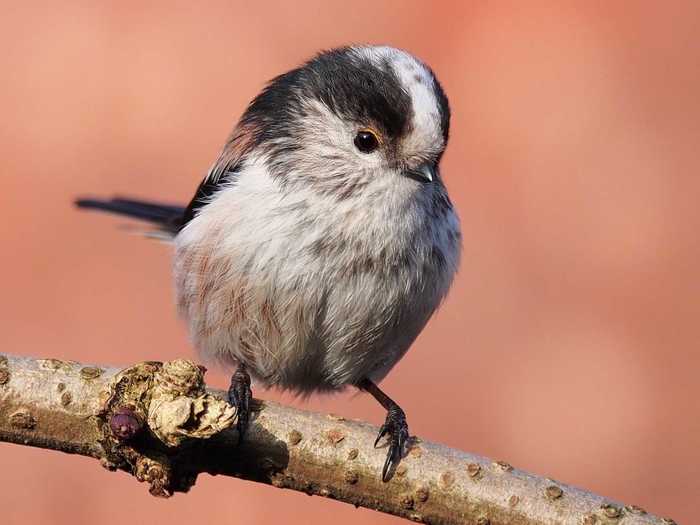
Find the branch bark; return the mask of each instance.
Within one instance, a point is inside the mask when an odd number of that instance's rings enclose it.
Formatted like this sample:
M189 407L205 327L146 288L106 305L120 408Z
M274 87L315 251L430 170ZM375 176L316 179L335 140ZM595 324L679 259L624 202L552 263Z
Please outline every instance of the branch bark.
M232 476L327 497L425 523L445 524L510 525L558 524L575 525L669 525L675 522L650 515L637 507L623 505L585 491L515 469L509 465L416 439L388 483L382 483L380 474L386 450L372 447L378 429L367 423L303 411L268 402L256 401L251 425L244 442L238 447L235 412L222 401L224 393L204 390L203 369L184 359L168 363L144 362L123 370L91 366L55 359L33 359L0 355L0 440L94 457L110 470L121 469L150 484L150 492L161 497L191 488L200 472Z

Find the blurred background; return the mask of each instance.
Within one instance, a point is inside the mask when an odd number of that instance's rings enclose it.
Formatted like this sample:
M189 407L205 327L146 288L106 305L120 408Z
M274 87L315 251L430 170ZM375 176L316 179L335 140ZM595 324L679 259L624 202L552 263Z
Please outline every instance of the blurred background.
M3 2L0 20L0 254L0 352L124 365L137 361L193 357L183 324L176 317L170 273L170 247L125 233L121 219L76 212L70 203L77 194L131 195L186 203L244 107L270 78L300 63L318 50L352 42L386 43L411 50L433 67L450 97L454 121L442 171L462 219L464 253L461 271L449 299L383 386L407 411L412 433L515 465L690 524L697 519L700 470L700 272L700 38L699 2L487 2L356 1L352 2L237 3L123 2ZM202 476L189 494L158 501L126 474L105 472L93 460L0 443L0 505L4 524L229 523L398 523L397 519L335 502L232 479ZM312 399L305 407L381 423L384 411L368 396L348 394ZM274 393L257 390L256 395L301 404ZM223 387L227 378L211 371L209 381Z

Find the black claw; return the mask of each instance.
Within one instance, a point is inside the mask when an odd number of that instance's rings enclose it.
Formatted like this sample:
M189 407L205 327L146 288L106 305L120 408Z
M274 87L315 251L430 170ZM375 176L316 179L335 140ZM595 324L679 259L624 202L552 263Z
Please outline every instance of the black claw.
M235 373L233 374L228 392L228 402L237 409L237 429L239 433L239 443L242 441L248 427L250 412L250 400L252 399L251 378L243 366L239 366Z
M377 448L377 445L381 439L388 431L388 427L386 423L381 426L379 432L379 433L374 443L374 448Z
M391 478L395 469L405 454L406 447L409 437L409 431L404 412L399 406L395 404L389 408L385 422L380 429L379 434L374 444L375 448L384 435L389 435L389 447L384 465L382 471L382 482L388 482Z

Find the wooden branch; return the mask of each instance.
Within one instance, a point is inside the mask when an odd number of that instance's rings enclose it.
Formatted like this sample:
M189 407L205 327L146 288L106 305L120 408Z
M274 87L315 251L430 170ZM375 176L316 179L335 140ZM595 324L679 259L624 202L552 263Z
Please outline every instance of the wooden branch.
M150 484L150 492L160 497L191 488L200 472L226 475L319 495L422 522L439 524L514 525L556 524L579 525L670 525L674 521L655 517L634 506L624 506L588 492L512 468L508 463L494 461L416 439L389 482L382 483L380 473L387 449L372 447L378 428L362 422L303 411L268 402L256 401L251 426L242 445L238 445L234 411L221 400L224 393L204 390L203 369L184 359L167 363L145 362L120 371L55 359L32 359L0 355L0 440L94 457L110 470L121 469ZM0 477L11 475L0 470Z

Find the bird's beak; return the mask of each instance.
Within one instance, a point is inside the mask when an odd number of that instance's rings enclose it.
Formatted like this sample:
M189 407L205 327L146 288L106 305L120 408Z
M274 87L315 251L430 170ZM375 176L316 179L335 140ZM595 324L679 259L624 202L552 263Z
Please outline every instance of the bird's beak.
M436 177L436 173L435 166L431 163L423 163L415 168L406 170L402 173L408 177L423 183L433 182Z

